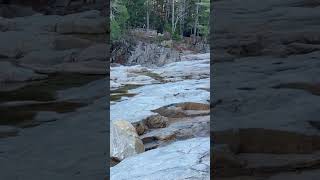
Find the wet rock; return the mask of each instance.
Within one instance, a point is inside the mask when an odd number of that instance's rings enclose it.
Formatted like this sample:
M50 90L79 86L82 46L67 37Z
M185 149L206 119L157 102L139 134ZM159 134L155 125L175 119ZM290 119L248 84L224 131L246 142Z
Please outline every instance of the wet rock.
M28 64L24 63L20 65L31 69L37 72L46 74L55 73L75 73L89 75L104 75L109 73L106 69L106 64L104 61L90 60L92 61L74 62L73 60L74 55L70 50L68 54L67 52L67 56L62 56L65 58L61 60L63 61L63 62L49 66L47 65L49 64ZM64 55L64 53L60 53L60 55ZM51 57L55 59L55 56Z
M292 172L282 173L272 176L266 180L280 180L284 179L299 180L308 180L306 179L312 180L316 180L319 176L320 171L318 170L308 170L310 171L296 172Z
M246 162L246 168L251 169L251 171L253 171L257 173L277 173L287 171L294 171L300 169L309 169L316 168L318 167L320 163L320 159L319 152L313 152L315 153L307 154L272 154L252 153L238 154L237 157L242 160Z
M42 112L38 112L34 118L35 121L41 123L53 122L61 118L61 115L59 113L51 111L40 111Z
M210 147L209 138L196 138L187 140L176 142L167 146L151 150L146 152L126 159L115 166L111 168L110 178L113 179L133 179L131 180L140 179L138 180L145 179L196 179L203 180L210 179L210 167L209 169L210 161L209 162Z
M88 11L83 13L73 14L65 16L64 19L57 24L56 32L62 34L103 34L107 33L107 25L105 22L105 17L100 16L99 11L91 10L93 11Z
M129 122L121 120L117 121L115 121L110 124L110 130L111 128L110 137L110 157L115 158L119 160L122 160L131 156L144 152L144 146L142 142L139 138L135 129Z
M55 66L54 67L56 72L67 73L77 73L89 75L104 75L108 74L106 62L102 61L94 60L90 60L92 61L74 62L68 62L59 64Z
M0 17L10 18L19 17L30 16L37 13L30 7L23 6L17 5L6 5L2 4L0 8Z
M320 147L317 145L320 140L319 135L310 135L299 133L277 130L266 129L260 128L251 128L247 129L230 130L222 131L215 131L215 139L217 143L227 144L233 147L234 151L238 152L247 153L273 153L277 154L294 153L311 153L315 151L319 150Z
M12 21L8 19L4 18L3 19L0 15L0 32L3 32L9 30L11 27L12 26L14 25Z
M244 168L246 164L245 161L244 161L240 159L231 151L227 145L223 145L219 144L221 145L216 145L214 146L212 151L213 157L213 166L212 168L216 177L233 177L245 172Z
M18 128L10 126L5 126L1 125L0 128L0 138L3 138L12 136L16 136L18 134L19 130Z
M75 87L57 91L56 94L56 98L60 100L61 101L77 101L90 103L98 97L104 97L105 95L105 90L107 87L107 79L105 76L102 75L96 76L96 80L94 77L91 82L85 84L80 87ZM82 76L85 77L91 77L89 76ZM78 77L81 78L81 76Z
M31 32L26 35L25 32L21 31L8 31L4 32L0 32L0 56L12 58L17 58L22 57L26 54L32 51L43 50L48 49L52 43L52 39L47 37L49 36L42 34L37 33L39 32ZM33 43L36 42L38 43Z
M68 59L77 51L73 50L58 51L50 50L45 50L41 51L35 51L28 54L22 58L21 58L17 61L23 66L30 68L36 69L37 67L50 68L54 65L60 64L66 61L70 61Z
M19 82L44 79L48 76L39 74L36 73L32 70L21 67L16 66L9 62L5 61L1 61L0 64L0 83Z

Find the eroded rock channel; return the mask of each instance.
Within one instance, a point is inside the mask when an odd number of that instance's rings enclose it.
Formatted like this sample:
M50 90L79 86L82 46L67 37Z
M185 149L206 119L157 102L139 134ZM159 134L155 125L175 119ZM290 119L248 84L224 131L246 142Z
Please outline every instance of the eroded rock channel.
M180 178L185 179L195 178L202 179L209 179L210 161L209 142L210 123L209 90L210 86L209 82L210 54L183 55L182 61L169 63L159 67L151 68L143 67L139 65L129 66L117 66L111 68L111 91L114 92L114 96L121 95L121 97L112 99L110 110L111 122L114 130L111 130L111 155L112 160L111 165L111 179L124 179L128 178L132 179L155 178L154 174L162 178L173 179L177 178L177 172ZM149 170L143 171L139 170L139 166L149 166ZM131 166L139 161L139 165ZM132 168L128 172L126 168ZM182 176L178 172L184 172ZM134 128L135 133L131 134ZM122 113L125 108L126 113ZM174 160L176 163L172 164Z

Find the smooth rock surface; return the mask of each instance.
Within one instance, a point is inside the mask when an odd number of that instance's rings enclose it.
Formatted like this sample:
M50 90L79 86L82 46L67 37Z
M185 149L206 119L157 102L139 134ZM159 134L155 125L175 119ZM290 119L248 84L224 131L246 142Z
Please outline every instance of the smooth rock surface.
M178 180L194 179L195 180L210 180L210 151L209 138L195 138L192 139L176 142L167 146L152 150L146 152L126 159L115 166L111 168L111 174L110 178L120 180L151 180L149 179L158 180L165 179L169 180L173 179Z

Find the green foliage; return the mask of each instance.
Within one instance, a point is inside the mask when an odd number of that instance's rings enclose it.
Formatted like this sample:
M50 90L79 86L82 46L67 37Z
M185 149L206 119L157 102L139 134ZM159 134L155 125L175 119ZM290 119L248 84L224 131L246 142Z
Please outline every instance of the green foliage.
M210 0L202 0L201 3L199 3L201 10L199 16L199 22L198 27L199 33L206 37L208 37L209 33L209 26L210 10Z
M147 7L146 4L146 0L126 0L124 3L124 4L127 8L128 14L129 16L128 23L130 27L142 27L146 20L145 19Z
M118 40L125 31L127 28L126 29L128 18L129 20L129 14L126 7L123 2L123 0L114 0L110 3L112 3L111 8L112 6L111 19L111 40Z
M178 41L182 40L181 35L177 32L176 32L172 35L172 39L176 41Z
M120 27L117 21L113 20L111 20L111 39L114 40L118 40L121 36L122 32Z
M196 26L197 35L208 37L209 33L210 0L174 0L175 4L174 15L172 9L172 1L164 0L111 0L111 36L112 40L117 40L131 28L147 28L147 14L149 14L149 25L150 29L157 30L160 32L169 32L174 40L181 40L181 34L185 34L189 35L194 33L194 26ZM174 26L172 23L172 16L174 16ZM173 28L175 32L171 32Z
M170 33L171 35L172 33L172 31L171 24L167 22L166 24L165 22L164 29L165 31Z

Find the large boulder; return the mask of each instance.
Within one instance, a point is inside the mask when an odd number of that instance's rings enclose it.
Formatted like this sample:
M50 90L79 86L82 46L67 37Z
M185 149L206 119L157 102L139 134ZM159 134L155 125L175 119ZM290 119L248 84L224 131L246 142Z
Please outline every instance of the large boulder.
M128 157L144 152L144 146L137 133L135 129L128 121L120 120L118 121L113 121L110 125L111 132L110 133L110 157L114 159L116 159L120 161Z

